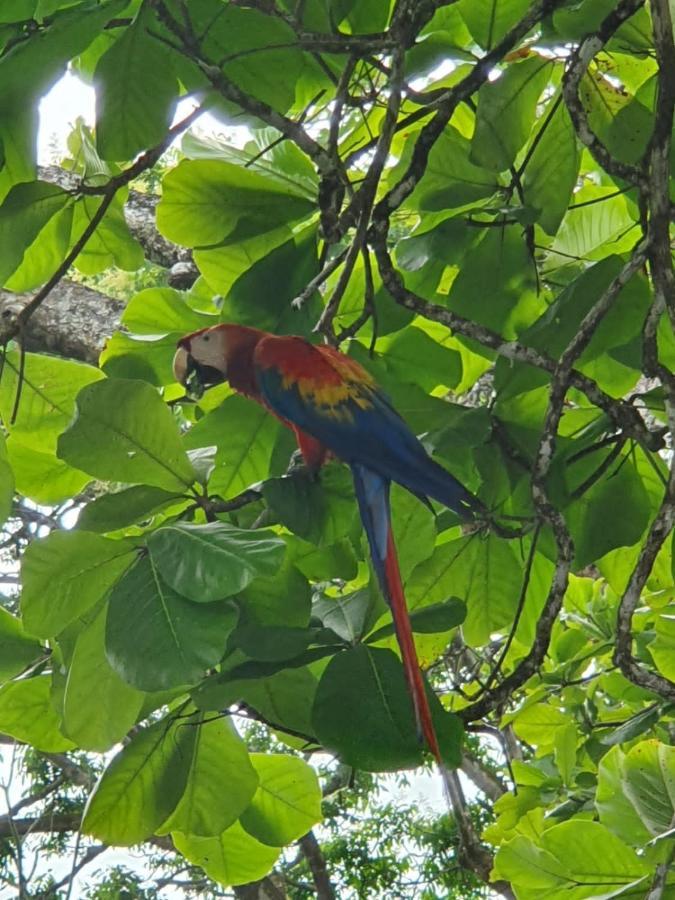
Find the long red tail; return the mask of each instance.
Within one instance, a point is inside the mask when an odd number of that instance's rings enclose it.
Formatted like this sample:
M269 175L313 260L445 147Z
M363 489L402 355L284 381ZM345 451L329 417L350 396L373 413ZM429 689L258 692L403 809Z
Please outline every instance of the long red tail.
M404 670L413 705L418 731L423 738L442 769L443 763L422 675L419 664L401 578L396 549L390 527L384 569L388 599L391 609L398 643L401 651Z
M391 526L389 496L390 482L377 473L360 464L352 463L352 469L359 508L371 551L371 555L381 588L391 609L397 638L401 652L404 671L414 710L420 740L424 739L444 772L440 751L423 679L420 669L405 598Z

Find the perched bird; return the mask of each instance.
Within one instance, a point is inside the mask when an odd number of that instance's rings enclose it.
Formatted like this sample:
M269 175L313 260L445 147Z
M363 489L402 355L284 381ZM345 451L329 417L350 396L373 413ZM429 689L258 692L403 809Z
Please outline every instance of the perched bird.
M359 509L381 590L391 609L420 739L424 739L442 768L442 760L414 644L391 527L389 494L392 480L427 502L429 497L445 505L466 521L484 513L484 506L465 487L427 454L426 450L364 368L340 351L326 346L316 346L297 336L278 336L256 329L238 325L222 324L191 333L180 340L174 359L174 377L185 385L193 378L203 386L229 381L232 388L263 405L295 432L299 447L309 469L318 469L329 453L351 466Z

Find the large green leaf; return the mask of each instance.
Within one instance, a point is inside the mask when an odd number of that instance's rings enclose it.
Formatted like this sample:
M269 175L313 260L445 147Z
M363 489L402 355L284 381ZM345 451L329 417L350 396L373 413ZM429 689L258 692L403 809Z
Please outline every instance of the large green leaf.
M69 61L88 46L109 20L125 7L127 0L106 0L101 3L80 5L75 9L58 10L53 8L46 13L50 18L48 27L39 27L8 46L0 61L0 140L4 153L4 166L0 174L0 196L4 196L10 185L20 182L28 182L34 178L37 148L38 100L64 72Z
M70 360L30 353L25 354L20 399L16 416L12 419L19 382L20 359L17 351L6 353L0 385L0 416L11 434L17 437L23 445L45 453L55 451L57 437L70 423L75 406L76 396L83 387L102 378L101 373L92 366Z
M448 126L433 146L429 156L429 162L422 180L411 196L411 202L423 210L435 211L455 208L491 196L498 188L497 176L489 170L474 164L470 159L470 142L453 127Z
M186 446L191 449L216 445L218 449L216 456L216 466L209 480L210 491L225 497L234 495L267 477L274 442L281 426L263 407L255 405L248 399L240 396L229 396L222 404L199 421L187 434L185 440Z
M136 733L130 742L111 761L97 785L87 804L82 825L83 832L110 844L129 846L144 840L154 833L175 807L185 788L195 737L194 729L180 727L180 721L163 719Z
M438 546L430 558L416 568L407 583L406 588L409 608L414 609L447 600L449 596L457 596L465 602L468 612L463 628L468 644L478 646L486 641L491 633L509 626L512 622L521 588L522 576L522 565L508 542L493 535L482 537L475 535Z
M172 836L177 850L190 862L201 867L210 878L223 885L236 885L248 883L264 877L272 868L280 853L279 848L265 845L251 837L237 822L216 838L206 838L174 832Z
M25 633L22 622L2 607L0 607L0 680L5 680L19 673L44 652L44 650L36 639Z
M280 183L233 164L211 160L184 160L167 174L164 180L162 199L157 208L158 227L167 238L190 247L215 245L227 237L235 228L241 219L245 219L251 234L263 233L308 215L314 206L290 184Z
M105 655L105 632L106 610L103 606L91 622L77 636L68 671L63 700L62 731L83 749L101 752L108 750L125 737L139 715L144 698L143 694L126 684L110 666Z
M169 410L152 387L144 382L119 379L106 379L84 389L78 396L76 417L71 425L59 438L57 455L66 461L100 478L125 482L150 484L171 491L188 489L195 479L195 474L181 443L177 426Z
M0 690L0 731L45 752L61 752L72 749L75 745L60 732L58 717L51 702L51 679L47 674L7 683Z
M321 807L322 793L315 771L301 759L285 755L256 753L250 758L259 778L259 785L251 803L241 816L240 821L246 831L265 845L282 846L298 839L322 819Z
M630 749L623 760L622 769L622 788L644 825L653 837L672 830L675 819L675 748L652 739L641 742Z
M87 275L94 275L112 266L133 272L144 264L144 252L139 242L132 236L124 215L125 190L119 190L100 223L76 259L75 264L79 271ZM73 241L89 227L101 204L101 198L96 196L80 196L73 207L73 222L72 227Z
M166 583L183 596L197 602L209 602L231 596L243 590L257 576L271 576L281 567L286 548L283 540L268 531L247 531L219 522L201 525L177 522L154 531L148 538L148 547L155 566Z
M273 576L266 578L256 578L240 595L238 600L245 612L247 621L265 625L285 625L291 627L305 627L309 622L312 590L307 578L294 566L286 562Z
M313 706L312 719L317 736L327 749L337 751L346 764L369 771L385 771L414 767L422 762L422 749L418 739L411 702L400 662L391 651L367 647L361 644L347 651L338 653L331 659L320 680ZM443 711L435 697L429 694L441 751L449 764L458 764L462 730L456 719Z
M95 79L97 98L96 138L98 151L104 159L115 160L131 159L142 150L160 143L170 125L178 92L178 83L171 67L171 56L166 46L148 33L153 23L143 7L134 22L124 30L118 40L103 54L96 68Z
M190 502L178 494L154 486L138 485L117 492L103 495L86 504L79 514L77 527L82 530L94 532L108 532L117 530L147 518L168 505Z
M524 242L519 227L507 226L503 229L489 228L482 240L465 255L461 268L450 289L446 303L452 310L509 338L515 337L525 326L535 321L546 308L536 295L536 279L532 261Z
M195 836L218 836L233 824L248 806L256 791L259 779L245 746L229 719L224 716L218 718L198 716L183 723L184 728L195 731L192 753L185 790L177 805L167 820L161 826L160 833L175 831Z
M302 71L304 63L303 55L297 47L297 36L291 27L281 17L271 16L257 9L228 5L224 8L216 6L209 0L191 0L190 17L197 34L204 34L203 48L207 58L222 60L222 71L245 92L284 112L292 105L295 97L295 84Z
M518 897L532 900L536 897L546 896L547 900L561 900L572 897L577 899L619 896L613 892L645 879L650 873L650 865L600 823L576 819L555 825L544 831L536 844L530 837L518 836L501 846L496 856L493 877L506 879L512 884ZM637 896L643 896L646 886L644 882Z
M111 594L106 629L106 652L111 665L127 683L142 690L153 691L193 684L224 655L226 641L236 621L236 611L225 603L195 604L179 595L162 579L151 558L144 556L116 584Z
M538 143L533 147L523 175L523 186L525 202L538 211L538 222L548 234L555 234L565 214L577 178L579 159L575 132L565 105L557 97L550 101L548 111L551 115L542 119L537 133L532 139ZM558 104L554 112L552 104ZM545 131L540 135L542 127Z
M271 510L287 528L304 539L321 546L328 545L345 536L351 528L356 512L351 475L348 468L336 465L324 468L318 481L306 473L299 472L292 475L266 481L263 487L263 495Z
M551 62L535 54L520 62L510 64L498 80L486 82L479 90L476 118L476 124L471 147L471 158L474 163L496 171L505 171L514 161L517 153L525 143L530 133L538 100L550 76Z
M23 443L24 433L12 433L7 440L7 452L16 484L17 493L38 503L48 505L59 503L80 493L87 483L91 481L91 477L57 458L53 452L43 451L34 446ZM3 463L0 459L0 470Z
M595 799L595 804L601 822L622 840L631 845L641 847L649 841L653 834L645 825L624 788L624 771L625 755L619 746L615 746L603 756L598 767L598 784Z
M244 702L262 716L271 728L279 729L279 737L283 740L285 728L290 735L311 737L312 727L310 719L311 707L318 681L304 665L294 668L286 668L273 674L261 673L262 664L246 663L231 672L227 672L211 677L192 692L193 700L199 708L207 710L220 710L234 703ZM237 675L245 668L249 670L245 677Z
M174 332L185 333L216 324L215 318L197 311L187 304L184 297L179 291L165 287L151 287L140 291L134 295L126 306L122 318L122 323L131 331L137 334L152 335Z
M54 531L48 537L32 543L26 550L22 563L22 575L23 589L21 597L22 616L28 630L39 637L53 637L103 597L134 559L134 547L126 541L111 540L92 533L72 531Z
M0 206L0 243L3 247L3 253L0 262L0 285L4 285L7 279L19 266L26 250L49 221L70 199L69 193L57 185L39 181L16 184L10 191Z
M498 43L508 30L518 22L528 10L529 5L528 0L461 0L458 6L464 20L475 41L484 49L490 49Z

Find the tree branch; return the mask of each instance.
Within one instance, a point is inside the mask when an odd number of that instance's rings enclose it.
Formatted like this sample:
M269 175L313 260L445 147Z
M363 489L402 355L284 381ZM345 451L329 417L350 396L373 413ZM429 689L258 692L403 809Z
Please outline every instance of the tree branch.
M325 858L314 832L310 830L306 835L299 839L298 843L306 859L312 874L318 900L335 900L336 894L331 883Z
M578 137L589 150L600 166L611 175L637 186L644 184L644 175L639 168L622 162L611 156L606 147L591 129L585 109L579 97L579 85L591 61L621 25L635 13L643 4L645 0L621 0L605 18L596 32L587 36L572 54L563 78L563 95L569 114Z

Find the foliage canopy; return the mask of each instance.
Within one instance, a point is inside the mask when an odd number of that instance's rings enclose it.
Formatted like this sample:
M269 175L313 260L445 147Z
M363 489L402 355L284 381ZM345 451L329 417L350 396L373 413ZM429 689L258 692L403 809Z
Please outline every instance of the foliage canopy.
M393 518L413 627L431 689L445 758L475 782L434 832L436 869L424 862L425 896L489 896L529 898L675 897L675 751L671 746L675 682L673 421L675 416L675 284L671 246L675 47L668 0L457 0L5 0L0 11L0 366L0 513L7 586L20 562L20 587L0 599L0 731L6 742L27 744L86 790L61 797L48 779L32 818L16 817L26 800L0 818L1 864L25 893L20 850L29 833L78 831L108 847L149 842L175 851L215 883L293 896L334 897L329 875L340 854L330 833L346 806L332 807L336 764L309 764L322 748L359 774L395 772L424 764L386 607L371 576L348 471L331 461L317 482L289 464L292 436L266 412L221 385L193 402L173 380L170 361L181 334L224 320L338 344L373 373L429 450L489 506L492 521L467 534L448 511L432 510L401 490L393 492ZM128 217L131 201L156 191L156 236L195 271L186 284L159 277L132 294L96 365L31 334L34 323L72 275L75 286L142 269L150 252ZM59 172L36 168L37 102L68 66L96 88L96 127L77 122ZM187 130L206 111L247 131L244 141ZM387 882L352 882L338 874L340 896L395 896ZM313 888L294 882L283 848L299 840Z

